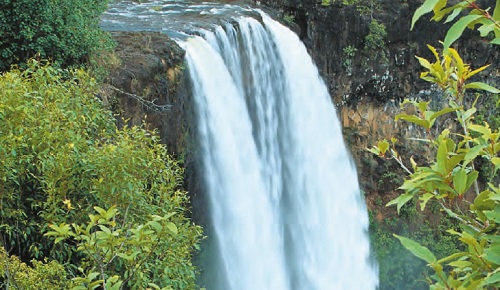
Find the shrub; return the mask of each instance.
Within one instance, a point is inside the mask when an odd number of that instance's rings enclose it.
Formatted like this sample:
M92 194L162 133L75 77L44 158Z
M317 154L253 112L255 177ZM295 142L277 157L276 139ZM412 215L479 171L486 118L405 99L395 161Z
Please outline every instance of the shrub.
M107 0L0 0L0 30L2 34L0 41L0 71L7 71L12 64L22 63L39 53L41 58L49 58L57 62L64 67L75 64L80 64L87 61L92 52L101 50L105 47L109 47L111 43L110 38L98 26L99 16L107 8Z
M9 288L26 290L49 289L69 289L72 285L71 281L67 278L67 273L62 265L54 261L46 263L38 261L32 261L33 267L28 266L27 264L22 262L15 256L9 256L5 251L5 249L0 247L0 286L3 289L11 289Z
M149 282L164 287L171 286L177 289L194 289L194 270L191 261L191 253L197 245L201 232L186 216L187 193L180 190L183 170L167 152L156 133L137 127L116 128L114 117L102 108L95 94L98 85L83 69L66 71L31 60L23 71L17 69L0 76L0 204L0 241L10 254L18 255L23 262L47 258L62 263L78 285L87 285L87 281L103 285L122 283L128 287L145 289ZM144 235L139 244L133 244L133 236ZM86 234L88 245L83 241Z
M436 112L431 110L430 101L405 100L403 104L413 106L413 114L402 113L396 116L396 120L400 119L421 127L427 131L426 139L421 139L431 152L429 164L419 164L410 157L410 170L395 148L396 139L391 140L392 146L386 141L381 141L369 150L380 157L396 160L409 175L400 188L404 193L386 205L396 205L399 213L402 206L412 200L418 200L423 211L429 202L437 203L443 211L460 224L460 228L451 228L446 232L457 237L463 246L441 258L424 245L402 236L394 235L400 240L401 244L417 257L426 262L432 273L427 279L430 289L500 289L500 185L495 177L500 167L500 132L490 127L488 123L478 124L475 119L477 99L489 93L500 94L500 89L482 82L471 82L470 78L486 69L488 65L473 70L451 46L460 37L466 28L477 29L482 37L493 36L490 44L500 45L500 0L497 0L494 8L481 9L475 1L465 1L449 7L442 1L427 0L415 11L411 28L422 15L433 12L432 20L439 21L444 19L448 22L459 18L449 29L444 39L442 52L429 45L428 46L435 58L434 62L421 57L416 57L425 69L420 76L424 80L432 83L440 88L448 99L448 107ZM433 129L435 121L443 115L450 116L452 113L459 128ZM478 181L479 175L484 173L477 170L477 162L480 158L489 164L491 171L482 179L490 181L482 186ZM469 105L465 102L470 90L479 90L484 92L476 94L476 101Z

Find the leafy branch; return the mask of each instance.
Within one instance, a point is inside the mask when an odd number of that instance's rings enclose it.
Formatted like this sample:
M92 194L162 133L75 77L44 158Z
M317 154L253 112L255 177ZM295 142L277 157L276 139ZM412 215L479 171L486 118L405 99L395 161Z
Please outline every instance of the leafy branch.
M415 114L398 114L395 119L412 123L426 130L428 138L422 140L432 147L431 165L426 166L419 165L410 157L412 172L405 166L401 157L394 147L395 139L391 140L392 146L386 141L380 141L368 150L384 159L395 159L409 175L400 188L404 193L388 203L387 206L395 205L399 213L402 206L415 198L419 200L422 211L430 200L436 201L448 215L460 222L461 231L451 229L447 232L455 236L466 246L466 250L452 254L439 260L425 247L407 238L395 235L402 245L419 258L427 262L434 272L428 279L431 289L500 289L500 226L500 188L495 177L500 167L500 131L491 129L487 123L477 124L474 120L477 97L470 107L466 108L464 100L468 90L478 90L498 94L500 90L483 82L470 82L469 79L489 66L484 66L473 70L462 59L456 50L449 46L460 37L466 27L473 29L478 25L478 30L483 38L492 32L496 35L491 43L500 45L500 0L498 0L492 16L487 9L481 9L472 1L465 1L446 8L447 1L439 0L426 0L415 12L412 22L412 27L421 16L432 11L435 16L431 20L440 21L447 15L446 23L452 21L466 9L471 9L468 15L462 17L451 26L445 38L441 55L433 46L428 46L435 58L434 62L417 56L418 61L425 70L419 77L438 86L448 98L448 107L436 112L429 109L430 102L405 100L402 106L413 106ZM437 118L454 112L456 122L461 126L461 132L455 132L451 129L439 130L435 137L430 132ZM486 188L481 191L477 182L479 175L474 163L480 158L486 160L492 169ZM474 202L467 202L464 196L471 191L475 192ZM464 212L462 208L468 205L469 209Z

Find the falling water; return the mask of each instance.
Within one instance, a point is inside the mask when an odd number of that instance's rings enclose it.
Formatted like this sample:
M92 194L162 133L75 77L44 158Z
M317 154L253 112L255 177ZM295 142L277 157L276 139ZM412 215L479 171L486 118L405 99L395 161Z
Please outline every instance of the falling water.
M271 19L263 12L260 21L250 17L240 17L233 23L200 33L203 37L193 36L183 43L194 89L200 141L202 145L205 181L210 200L212 220L219 249L223 277L216 289L247 290L375 289L378 284L377 271L370 258L367 212L359 190L356 171L343 142L340 125L327 90L304 46L293 32Z

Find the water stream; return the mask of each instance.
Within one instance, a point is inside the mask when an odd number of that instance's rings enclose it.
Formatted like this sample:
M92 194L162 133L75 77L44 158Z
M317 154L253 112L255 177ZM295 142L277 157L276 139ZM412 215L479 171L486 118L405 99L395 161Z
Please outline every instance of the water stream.
M293 32L270 18L261 11L245 8L258 17L231 14L230 21L218 21L215 25L191 26L187 30L196 30L198 36L184 37L178 41L186 51L186 59L192 82L197 114L199 143L202 150L204 179L210 202L210 208L221 274L212 290L326 290L377 289L378 275L376 267L371 259L368 235L368 215L358 186L357 173L343 142L340 124L326 87L304 46Z

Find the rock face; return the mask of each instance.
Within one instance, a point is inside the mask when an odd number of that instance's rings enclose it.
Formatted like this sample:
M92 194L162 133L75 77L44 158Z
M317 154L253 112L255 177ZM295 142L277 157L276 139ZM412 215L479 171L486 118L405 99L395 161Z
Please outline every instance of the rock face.
M120 115L118 122L122 125L126 119L128 125L139 125L143 122L152 129L157 129L164 143L166 143L170 151L176 154L181 153L185 140L184 136L187 114L192 106L188 103L190 98L184 98L186 90L184 78L184 51L172 40L163 34L144 32L113 32L112 37L117 42L116 53L122 64L110 72L107 81L107 85L103 86L104 94L107 98L107 102L115 113Z

